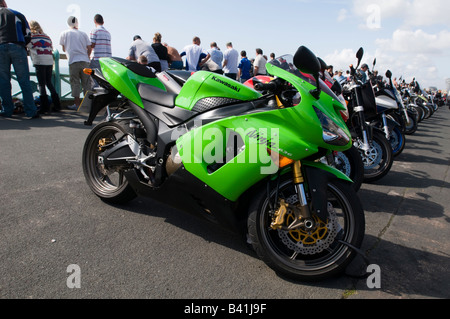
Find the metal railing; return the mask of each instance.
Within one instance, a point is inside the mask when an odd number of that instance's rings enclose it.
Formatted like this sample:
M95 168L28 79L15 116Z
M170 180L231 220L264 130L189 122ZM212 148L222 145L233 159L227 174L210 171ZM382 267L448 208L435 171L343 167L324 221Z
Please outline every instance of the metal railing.
M57 92L60 97L61 101L69 100L74 99L71 97L70 78L70 74L62 74L60 70L60 60L66 60L67 58L66 54L62 54L57 50L53 51L54 61L52 81ZM35 71L34 73L30 67L30 80L33 93L39 93L39 89ZM22 92L19 85L18 85L16 73L12 70L11 75L12 79L16 82L19 88L19 91L13 93L12 96L16 98L23 93ZM63 93L63 87L62 83L68 83L67 89Z

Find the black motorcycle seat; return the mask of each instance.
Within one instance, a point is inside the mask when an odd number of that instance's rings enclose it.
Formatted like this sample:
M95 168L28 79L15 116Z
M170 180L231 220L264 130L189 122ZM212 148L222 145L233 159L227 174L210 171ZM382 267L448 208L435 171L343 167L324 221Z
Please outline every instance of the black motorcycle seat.
M146 100L159 105L170 108L175 108L175 100L177 96L176 94L169 92L163 90L153 86L141 82L138 86L138 91L142 99Z
M137 75L149 78L156 78L156 74L148 67L144 65L139 64L139 63L120 58L113 57L112 59L121 64Z
M166 72L181 86L183 86L192 75L192 72L188 71L178 70L167 70Z

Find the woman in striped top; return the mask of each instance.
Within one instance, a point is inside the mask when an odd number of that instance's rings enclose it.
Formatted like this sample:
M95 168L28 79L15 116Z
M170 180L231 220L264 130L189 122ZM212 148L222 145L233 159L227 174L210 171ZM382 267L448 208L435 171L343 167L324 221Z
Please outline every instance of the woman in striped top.
M39 23L35 21L30 21L31 36L31 41L28 45L28 47L33 64L36 70L36 74L38 81L41 105L40 111L41 115L50 112L50 105L47 94L46 88L49 89L53 103L53 111L57 112L61 110L60 98L56 91L52 82L52 74L54 61L53 56L53 48L51 39L42 29Z

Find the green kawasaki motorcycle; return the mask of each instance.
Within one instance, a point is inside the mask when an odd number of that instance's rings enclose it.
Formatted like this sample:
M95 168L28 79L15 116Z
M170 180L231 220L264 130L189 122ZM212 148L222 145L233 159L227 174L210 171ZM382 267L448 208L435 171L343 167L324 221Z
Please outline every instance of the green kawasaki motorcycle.
M342 273L358 251L363 240L365 229L364 211L349 178L339 171L318 161L330 151L345 151L352 146L350 134L339 112L345 108L334 94L319 78L320 65L316 56L305 47L300 47L295 55L286 55L267 65L267 70L275 79L268 83L257 83L254 89L215 73L201 71L193 74L182 71L153 72L151 68L118 58L105 58L100 60L101 70L86 70L100 86L89 97L91 109L86 125L91 125L100 111L106 108L106 120L97 125L88 136L83 153L83 169L88 184L94 193L107 203L123 204L132 200L138 195L150 197L184 211L200 215L246 236L261 259L280 274L302 281L320 280Z

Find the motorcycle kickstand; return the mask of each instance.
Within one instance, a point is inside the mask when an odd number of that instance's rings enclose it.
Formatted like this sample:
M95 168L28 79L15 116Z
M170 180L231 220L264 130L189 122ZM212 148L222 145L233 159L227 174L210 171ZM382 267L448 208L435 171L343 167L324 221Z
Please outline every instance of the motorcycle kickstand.
M363 251L354 246L349 243L342 240L338 240L338 242L342 244L347 246L353 250L359 255L362 257L366 265L366 269L367 267L367 266L371 265L371 262L370 261ZM367 272L361 275L353 275L346 273L347 276L358 279L364 279L368 277L369 275Z

